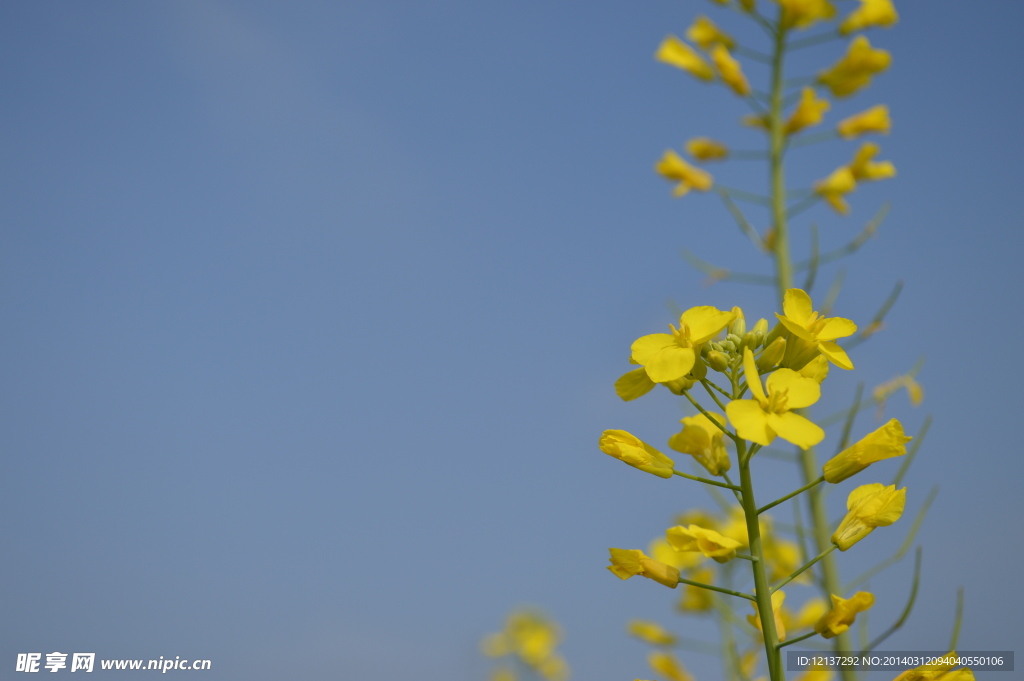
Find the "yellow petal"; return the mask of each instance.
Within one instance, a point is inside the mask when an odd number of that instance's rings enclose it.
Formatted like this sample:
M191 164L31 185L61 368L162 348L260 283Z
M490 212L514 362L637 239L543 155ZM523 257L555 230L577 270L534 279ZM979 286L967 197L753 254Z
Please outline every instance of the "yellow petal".
M824 430L805 417L793 412L788 412L781 414L771 414L767 416L768 427L780 437L803 449L807 449L821 442L825 436Z
M646 335L636 340L631 346L631 355L634 360L640 364L645 364L664 348L676 345L675 337L669 334L662 333Z
M735 400L726 405L726 409L728 417L735 427L740 437L765 446L770 445L775 436L775 432L769 428L768 416L756 400Z
M724 329L735 317L735 313L731 311L723 311L711 306L698 306L685 311L681 316L681 323L689 328L691 342L697 346L710 340Z
M656 385L649 377L645 369L641 367L628 372L617 379L614 385L616 393L622 400L627 401L633 400L651 391Z
M785 391L788 397L787 404L788 409L799 409L807 407L817 402L820 398L820 384L813 379L805 377L790 369L782 368L770 374L767 380L768 394L773 395Z
M846 352L836 343L832 341L819 342L819 350L828 360L838 367L847 370L851 370L855 367Z
M806 325L814 313L813 303L809 295L801 289L792 288L785 291L783 302L783 310L786 317L798 324L802 326Z
M663 382L672 381L683 377L690 372L694 365L696 357L693 348L685 348L675 345L664 348L644 363L649 377L656 382Z
M759 403L767 401L767 396L762 386L753 353L748 346L744 350L744 372L748 387L751 393Z

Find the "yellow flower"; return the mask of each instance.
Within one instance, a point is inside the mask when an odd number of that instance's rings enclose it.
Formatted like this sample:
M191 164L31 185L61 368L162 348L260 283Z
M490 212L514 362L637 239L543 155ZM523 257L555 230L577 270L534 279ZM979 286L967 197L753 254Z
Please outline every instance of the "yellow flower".
M674 464L673 460L633 435L624 430L605 430L599 440L599 448L605 453L641 470L663 478L672 478Z
M798 339L814 351L814 349L838 367L849 370L853 369L853 365L847 354L834 340L852 335L857 331L856 323L844 318L825 318L813 309L813 303L809 295L803 290L794 288L786 290L783 303L784 314L775 313L779 320L791 334L791 340L788 344L786 361L788 365L803 368L806 364L806 349L799 348L800 343L792 342Z
M681 419L684 426L681 432L674 435L668 441L669 446L678 452L691 455L711 474L717 476L729 470L731 465L723 440L723 431L705 415L699 414ZM709 412L714 419L724 427L727 423L726 418L719 414Z
M722 159L727 157L729 152L727 146L721 143L705 137L700 137L689 140L686 145L686 150L688 154L699 161L709 161Z
M818 77L818 82L828 87L834 97L848 96L868 85L874 75L887 69L891 62L891 55L885 50L873 49L865 36L856 37L851 43L845 56L829 69L820 73Z
M767 394L761 384L750 348L744 348L744 369L750 391L754 399L736 400L729 403L726 409L729 420L733 423L740 437L765 446L769 445L778 436L804 449L817 444L824 438L824 431L805 417L790 411L813 405L820 397L820 386L815 380L801 376L791 369L779 369L769 375L767 382Z
M830 668L812 665L808 670L795 678L794 681L831 681L834 677L834 673Z
M614 382L614 387L617 395L624 401L630 401L638 398L651 391L657 384L650 379L645 369L643 367L629 371Z
M720 43L714 46L711 52L711 56L720 77L735 93L741 96L747 96L750 92L750 86L742 71L740 64L731 55L728 49Z
M712 592L706 589L688 584L686 584L681 598L677 606L679 610L686 612L706 612L711 610L714 605ZM715 573L712 569L703 568L694 571L689 575L689 579L704 584L713 585ZM686 553L681 555L692 555Z
M844 197L847 194L852 192L856 187L856 179L848 166L841 166L826 178L815 183L814 190L838 213L845 215L849 213L850 208Z
M492 670L490 677L490 681L517 681L518 677L513 669L509 667L502 666Z
M694 568L704 561L704 557L698 553L682 552L678 551L669 544L663 535L652 540L648 547L648 555L653 559L679 569L684 570Z
M844 450L823 465L824 479L830 483L838 483L860 472L875 462L904 455L906 451L905 444L913 438L905 435L902 425L897 419L893 419Z
M804 604L796 615L786 621L787 630L791 629L796 630L811 627L829 610L828 606L824 600L820 598L811 598Z
M671 588L675 588L679 584L680 573L678 569L650 558L641 551L609 548L611 565L607 568L619 578L625 580L636 575L644 576Z
M868 592L858 592L848 599L843 599L831 593L832 609L827 613L816 623L814 628L816 632L825 638L832 638L846 632L855 620L857 613L865 611L873 606L875 599L874 595Z
M667 541L679 552L698 552L720 563L725 563L735 557L736 549L740 547L741 543L722 535L717 532L695 525L689 525L688 527L680 526L669 528L666 532Z
M891 525L901 517L905 506L906 487L896 490L895 485L884 486L880 482L857 487L850 494L847 501L848 512L831 538L832 543L836 544L840 550L845 551L872 532L876 527Z
M565 659L559 655L554 654L538 664L535 668L542 678L548 681L567 681L571 672Z
M675 36L670 35L663 40L654 57L658 60L676 67L688 72L701 80L710 81L714 79L714 71L704 58L691 47Z
M722 311L712 306L693 307L681 314L679 329L670 324L671 334L649 334L638 339L631 346L632 357L638 364L643 365L651 380L659 383L679 379L689 374L694 367L700 352L700 347L722 331L734 317L734 313Z
M914 668L906 671L899 675L894 681L966 681L975 679L969 669L951 671L956 665L957 652L951 651L938 662ZM966 675L956 675L960 672L966 672Z
M781 615L781 611L785 598L785 593L780 590L775 592L771 596L771 601L774 618L774 623L779 642L786 640L786 630ZM763 631L761 625L759 609L756 603L752 603L755 615L748 615L747 620L760 631Z
M836 14L835 7L827 0L776 0L783 9L783 25L787 27L808 28L818 21L830 19Z
M871 142L866 142L861 145L849 167L851 173L856 181L869 181L883 179L895 176L896 172L894 165L890 162L875 162L871 160L880 152L879 146Z
M898 21L898 15L891 0L861 0L861 6L845 18L839 28L839 32L845 35L855 31L877 26L882 27L890 27Z
M798 371L801 375L812 379L821 384L827 376L829 371L829 361L825 356L820 354Z
M650 665L657 673L671 681L693 681L693 677L671 653L657 652L652 652L649 656L648 660Z
M779 580L787 577L794 572L802 565L799 548L795 543L775 536L767 535L762 535L764 556L769 570L769 579L773 581ZM806 583L810 582L810 576L805 572L792 581L796 583Z
M632 620L627 624L627 629L630 634L652 645L659 645L670 646L675 644L676 640L676 636L666 630L655 622L642 620Z
M872 133L889 134L891 127L889 108L885 105L877 105L837 123L837 132L845 139L851 139L864 134Z
M557 625L538 611L530 610L518 610L508 616L504 630L486 637L481 645L485 655L496 657L515 655L525 664L550 681L564 681L567 677L568 668L564 660L556 654L555 649L561 638L561 632ZM515 676L508 667L496 669L492 678L496 681L505 680L514 681Z
M713 178L707 171L690 165L673 150L667 150L655 166L656 171L668 180L679 182L673 191L673 195L677 197L685 196L692 189L700 191L708 191L713 185Z
M901 388L906 388L911 405L916 407L920 405L924 398L923 389L919 383L910 375L901 375L876 387L872 393L874 400L880 403L880 407L884 407L885 400Z
M731 36L723 32L707 16L699 16L694 22L688 30L686 36L689 40L697 45L704 50L708 50L717 44L723 45L727 48L732 49L735 43Z
M802 92L801 100L786 123L784 129L785 134L790 135L809 127L820 123L825 112L829 110L830 104L827 100L817 97L814 88L805 87Z
M756 4L756 0L738 0L743 9L747 12L753 12ZM727 0L717 0L722 4L727 4Z

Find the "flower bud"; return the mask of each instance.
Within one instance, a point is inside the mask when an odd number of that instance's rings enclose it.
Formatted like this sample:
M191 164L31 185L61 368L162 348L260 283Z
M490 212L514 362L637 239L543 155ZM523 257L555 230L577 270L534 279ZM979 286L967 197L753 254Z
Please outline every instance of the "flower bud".
M714 371L723 372L729 367L729 357L727 354L713 350L708 353L707 359L707 363Z
M785 338L779 337L763 350L756 362L756 366L759 371L763 372L775 367L782 359L784 355L787 342Z
M744 336L746 333L746 325L742 310L738 307L733 307L732 311L736 316L728 327L728 334L740 337Z
M663 478L672 478L674 465L673 460L655 448L626 431L620 430L605 430L599 439L599 446L601 451L628 464L641 470Z
M763 343L768 332L768 321L762 317L756 323L751 331L755 338L755 346Z

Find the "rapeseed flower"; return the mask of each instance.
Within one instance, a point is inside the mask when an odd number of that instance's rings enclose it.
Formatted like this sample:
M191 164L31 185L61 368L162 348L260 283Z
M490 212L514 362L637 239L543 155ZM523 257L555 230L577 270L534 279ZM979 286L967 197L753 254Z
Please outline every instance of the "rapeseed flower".
M768 376L767 383L767 393L762 386L750 348L744 348L744 368L747 381L753 399L735 400L729 403L726 409L729 420L733 423L739 436L756 443L767 446L778 436L804 449L817 444L824 439L825 433L818 425L790 410L808 407L820 399L820 385L812 379L802 376L790 369L779 369Z
M825 638L833 638L847 631L854 621L857 613L865 611L873 606L875 599L874 595L868 592L858 592L848 599L844 599L832 594L831 596L832 606L831 610L822 616L814 626L816 632Z
M857 487L850 494L847 501L848 512L831 538L832 543L836 544L840 550L845 551L872 532L876 527L891 525L901 517L905 506L906 496L906 487L896 490L895 485L884 486L880 482Z
M673 460L658 450L626 431L620 430L605 430L599 440L599 448L605 453L641 470L663 478L669 478L673 475L674 465Z
M803 290L794 288L786 291L783 302L784 315L776 313L777 318L791 334L791 341L787 349L786 361L803 368L809 360L805 349L797 348L796 338L804 342L805 346L816 350L833 364L843 369L853 369L853 365L847 354L834 340L849 336L857 331L856 323L844 318L826 318L813 309L813 303L809 295Z
M693 166L689 164L673 150L667 150L655 166L655 171L667 179L678 183L673 190L673 195L677 197L684 196L692 190L707 191L712 187L714 182L711 174L704 170Z
M675 36L669 34L660 45L655 55L656 59L681 69L702 80L707 81L713 80L715 75L710 65L697 51Z
M720 30L716 24L706 16L698 16L687 32L686 37L705 51L709 50L714 46L720 44L729 49L733 49L735 42L732 37Z
M811 126L818 125L821 121L825 112L829 111L830 103L826 99L818 98L814 88L807 87L802 90L802 97L784 127L784 134L790 135Z
M786 27L793 27L801 29L808 28L819 21L828 20L835 16L836 10L829 0L775 0L783 9L782 24Z
M652 645L663 646L670 646L676 643L676 636L655 622L643 620L630 620L627 625L628 633L641 640Z
M652 652L649 656L648 660L651 667L659 674L670 681L694 681L693 677L682 665L676 657L669 653L663 652Z
M695 525L689 525L688 527L680 526L669 528L666 532L666 537L670 545L678 551L683 552L698 552L720 563L725 563L735 557L736 549L740 547L742 543L724 536L715 531Z
M869 85L873 76L887 69L891 62L891 55L885 50L872 48L867 38L862 35L856 37L849 46L846 55L829 69L820 73L817 82L827 86L834 97L845 97Z
M712 306L693 307L682 313L678 329L670 324L671 334L650 334L637 339L631 346L632 357L638 364L643 365L650 379L658 383L676 380L684 377L690 373L698 359L701 346L722 331L734 317L734 313L722 311Z
M887 423L844 450L823 465L824 479L830 483L838 483L860 472L875 462L904 455L906 451L905 444L913 438L905 435L902 424L896 419L891 419Z
M844 197L856 189L856 179L848 166L842 166L834 171L826 178L815 183L814 191L842 216L850 213L850 208Z
M712 610L714 606L713 594L709 590L685 583L681 598L677 605L678 609L684 612L706 612ZM700 568L689 573L688 578L702 584L714 585L715 570L708 568ZM679 555L693 555L687 553Z
M720 142L704 137L690 139L686 144L686 150L688 154L699 161L709 161L723 159L727 157L729 152L728 147Z
M873 27L890 27L898 21L898 15L891 0L860 0L861 6L846 17L838 29L841 34L848 34L855 31Z
M872 160L880 151L880 146L871 142L864 142L857 151L853 160L848 167L855 180L859 182L883 179L895 176L896 172L894 165L890 161L876 162Z
M729 470L731 463L724 444L724 434L721 428L702 413L694 416L682 418L681 422L684 426L681 432L674 435L668 441L669 446L678 452L691 455L711 474L717 476ZM723 427L727 425L726 417L709 411L712 418Z
M711 52L711 56L720 77L735 93L741 96L747 96L750 92L750 85L743 73L739 62L733 58L729 51L723 44L719 43L714 46Z
M842 120L837 125L837 133L845 139L851 139L864 134L873 133L888 134L891 129L891 121L888 107L884 105L877 105L860 113Z
M786 640L786 631L781 613L786 595L782 590L774 592L771 596L771 602L774 618L774 623L779 642ZM763 631L761 624L759 611L757 603L752 603L754 610L754 615L748 615L747 619L749 623L756 627L759 631Z
M639 550L632 550L609 548L611 565L607 568L615 575L624 581L635 575L643 576L674 589L679 584L680 574L678 569L650 558Z

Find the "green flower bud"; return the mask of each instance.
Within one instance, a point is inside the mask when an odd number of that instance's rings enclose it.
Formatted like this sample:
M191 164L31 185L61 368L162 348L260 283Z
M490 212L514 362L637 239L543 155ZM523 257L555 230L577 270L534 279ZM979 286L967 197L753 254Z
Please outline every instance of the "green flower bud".
M708 353L707 362L710 367L716 371L723 372L729 367L729 357L727 354L717 351L712 351Z
M763 372L773 368L778 365L784 356L787 343L786 338L778 337L770 345L766 347L756 361L756 365L759 371Z

